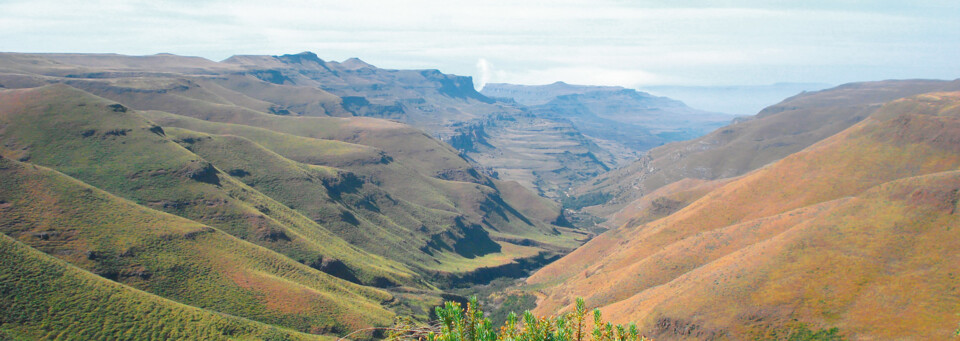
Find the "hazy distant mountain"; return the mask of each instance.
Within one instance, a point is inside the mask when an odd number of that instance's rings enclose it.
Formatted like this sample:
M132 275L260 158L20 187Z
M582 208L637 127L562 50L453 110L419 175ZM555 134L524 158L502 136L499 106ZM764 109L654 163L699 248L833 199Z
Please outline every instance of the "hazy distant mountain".
M655 86L641 87L642 90L658 95L677 99L695 107L710 111L726 113L734 115L752 115L766 107L778 103L784 98L798 94L805 91L815 91L831 87L833 85L822 83L778 83L770 85L746 86Z
M730 122L732 116L707 112L691 108L680 101L620 87L573 85L560 82L547 85L534 86L495 83L486 85L481 93L491 97L511 99L519 103L529 105L531 111L540 116L569 121L585 135L595 139L600 145L615 149L623 149L639 152L670 142L698 137Z
M546 85L522 85L503 83L488 83L479 92L485 96L499 98L509 98L514 100L518 103L532 106L545 104L560 96L575 94L581 94L598 91L616 91L623 90L623 87L611 86L573 85L560 81Z

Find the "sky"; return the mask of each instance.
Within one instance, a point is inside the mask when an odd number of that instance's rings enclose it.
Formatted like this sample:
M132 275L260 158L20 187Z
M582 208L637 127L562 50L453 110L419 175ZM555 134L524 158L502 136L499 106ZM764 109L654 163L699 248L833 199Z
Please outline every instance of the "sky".
M273 0L100 1L0 0L0 52L63 52L144 55L159 53L199 56L218 61L236 54L276 55L311 51L328 61L358 57L379 67L401 69L438 69L446 73L473 76L478 88L487 83L549 84L558 80L576 84L617 85L634 88L659 85L758 85L788 82L830 83L905 78L960 79L960 1L824 1L681 1L565 0L537 1L484 0L480 1Z

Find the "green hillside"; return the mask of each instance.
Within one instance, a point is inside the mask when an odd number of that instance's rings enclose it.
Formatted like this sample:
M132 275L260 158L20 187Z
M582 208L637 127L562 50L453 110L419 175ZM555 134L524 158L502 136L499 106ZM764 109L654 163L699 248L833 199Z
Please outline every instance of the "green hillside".
M0 312L0 339L9 340L102 339L146 340L155 339L178 340L318 340L322 337L302 334L245 319L188 306L110 281L77 268L14 240L6 235L0 235Z
M572 231L563 230L539 220L533 222L503 200L492 180L480 174L451 147L410 126L381 119L291 116L269 114L232 104L192 79L159 77L146 79L67 79L63 82L134 107L163 110L213 122L246 125L311 139L347 153L329 158L323 157L334 153L321 150L319 156L297 144L310 142L272 136L267 141L248 135L244 136L271 149L270 143L281 144L289 149L299 149L298 156L310 158L297 160L341 167L364 176L394 198L434 210L445 218L431 218L439 228L426 224L426 233L412 232L422 238L431 238L439 233L447 233L440 242L449 246L471 234L483 241L489 233L506 235L492 237L501 240L531 239L547 244L546 249L551 254L577 246ZM474 251L460 252L468 254L468 258L488 254L492 256L474 262L457 253L445 256L446 260L424 260L435 256L416 251L406 253L412 258L408 265L442 273L471 271L483 267L506 265L517 259L537 256L543 249L508 244L509 253L499 253L494 242L486 242L486 246ZM141 112L162 126L176 126L217 134L239 129L235 126L227 128L202 122L185 122L184 116L169 116L156 111ZM372 149L355 148L348 144L330 144L330 139L375 148L380 151L379 162L369 163L377 157L361 156ZM368 250L381 255L394 253L383 242L368 243L382 251ZM533 200L531 210L542 211L549 208ZM387 278L387 282L411 282ZM373 238L377 235L364 233L362 237ZM459 266L445 266L455 260ZM358 155L362 160L349 160ZM377 275L373 280L386 277ZM294 157L275 150L285 156Z
M3 158L0 162L0 211L0 232L32 247L108 279L190 305L307 332L344 332L372 325L382 325L390 322L393 314L380 305L392 296L380 290L361 286L338 279L269 250L238 239L217 229L138 205L91 187L58 172L34 165Z
M511 182L496 181L480 174L447 146L408 126L375 119L299 118L268 115L251 111L232 116L232 120L271 128L203 120L157 111L138 111L66 85L56 84L35 88L0 91L0 154L5 162L2 191L5 213L0 221L4 234L98 275L185 304L314 334L341 334L361 328L389 324L394 312L425 314L430 305L439 303L440 287L488 281L501 275L519 276L576 246L582 236L572 229L555 226L560 208ZM390 288L392 294L368 286Z
M540 199L530 200L522 195L527 191L505 183L498 185L473 173L471 177L487 184L445 180L425 176L407 166L410 162L402 159L378 160L374 163L369 156L353 162L336 155L327 156L330 152L359 146L340 142L296 136L244 125L217 123L153 111L143 113L159 124L219 134L227 134L245 137L218 136L195 138L187 136L178 140L194 152L211 159L221 169L251 169L252 164L241 165L233 155L244 155L257 163L271 164L239 179L329 227L352 243L372 252L400 259L414 267L430 271L451 272L469 271L482 266L497 266L516 257L531 257L542 251L558 251L575 245L572 232L559 233L548 223L556 220L559 209ZM282 179L292 179L304 171L333 170L316 166L341 166L338 178L299 184ZM472 245L482 246L485 239L489 249L459 249L458 240L470 238ZM543 244L540 248L505 244L509 241L519 242L524 239L536 240ZM510 194L505 201L497 187L508 188ZM522 198L515 207L508 202L511 197ZM493 227L481 231L469 225ZM315 190L322 195L302 196ZM171 130L175 134L190 134L185 131ZM502 241L495 244L487 235ZM256 147L247 138L262 144ZM454 267L447 265L451 262L459 263ZM278 165L291 168L280 170Z
M324 259L335 259L345 263L362 283L403 283L412 281L410 272L401 265L360 251L315 222L292 209L250 188L167 138L162 129L123 106L63 85L55 85L31 90L13 90L0 93L0 121L8 127L0 136L4 144L0 151L5 156L53 168L77 179L142 205L175 214L220 229L237 237L266 247L306 264L320 263Z

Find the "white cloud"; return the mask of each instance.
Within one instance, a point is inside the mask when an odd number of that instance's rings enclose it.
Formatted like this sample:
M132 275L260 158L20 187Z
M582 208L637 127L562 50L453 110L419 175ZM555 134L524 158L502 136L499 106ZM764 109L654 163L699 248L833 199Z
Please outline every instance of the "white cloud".
M562 80L570 82L625 85L676 82L727 84L790 81L837 82L894 77L908 71L915 77L960 78L958 60L946 57L960 55L960 14L957 3L929 1L897 2L818 1L776 6L763 1L684 1L670 2L598 0L521 2L504 0L468 1L280 0L269 3L249 0L133 1L96 0L87 2L47 0L1 0L0 9L0 49L11 51L56 52L115 52L131 54L173 53L204 56L217 61L233 54L281 54L312 50L325 59L361 58L384 68L438 68L445 72L477 75L478 86L488 80L545 83ZM475 62L479 56L498 65L494 72L486 61L486 71ZM799 66L817 72L795 72ZM807 79L803 77L833 77L839 79Z
M477 91L481 91L490 80L492 68L492 66L485 58L479 58L476 65L477 69L477 73L475 78L474 76L475 87Z
M643 70L633 69L613 69L584 65L582 66L575 66L541 69L524 70L519 72L503 71L497 71L490 82L534 85L547 84L560 81L572 84L621 86L631 88L651 84L659 84L670 81L663 77Z

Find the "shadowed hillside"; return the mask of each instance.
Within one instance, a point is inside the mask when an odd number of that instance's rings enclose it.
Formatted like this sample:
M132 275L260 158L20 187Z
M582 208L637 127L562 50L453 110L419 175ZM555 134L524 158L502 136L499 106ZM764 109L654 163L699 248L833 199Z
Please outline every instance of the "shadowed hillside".
M768 166L725 183L695 184L686 191L697 200L686 205L683 188L667 191L682 208L664 218L635 225L630 223L604 234L531 276L527 283L543 286L545 294L537 309L542 312L570 306L570 297L584 296L590 306L599 306L617 321L639 321L659 339L742 339L781 333L802 323L820 328L838 327L848 337L890 339L909 337L941 339L952 333L960 291L952 284L957 262L955 252L950 251L958 238L956 212L960 162L960 93L931 93L890 102L854 126ZM638 210L637 223L646 221L650 210ZM899 301L894 296L910 291L911 300ZM696 193L701 186L718 187L705 194Z

